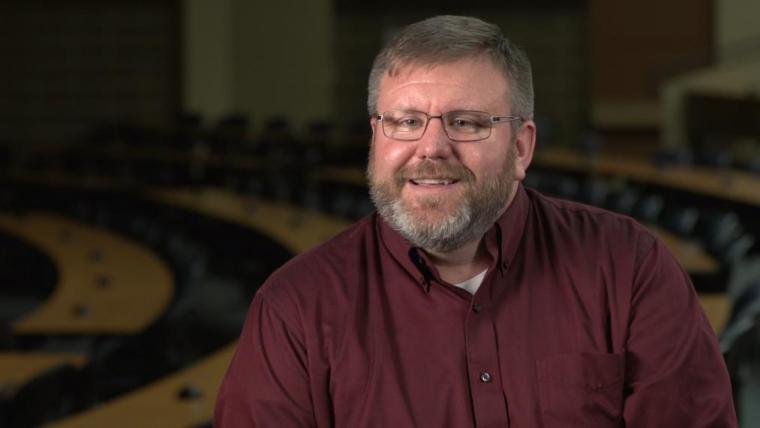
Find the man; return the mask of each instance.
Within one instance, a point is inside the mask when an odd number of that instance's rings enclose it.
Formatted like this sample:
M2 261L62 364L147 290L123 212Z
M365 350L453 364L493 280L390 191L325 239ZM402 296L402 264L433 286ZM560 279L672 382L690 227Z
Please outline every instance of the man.
M689 279L660 242L631 219L598 209L548 198L521 186L535 146L532 79L528 59L493 26L474 18L439 16L406 27L376 58L370 78L368 101L373 134L368 169L370 191L378 211L321 246L290 261L270 277L254 298L237 350L221 388L215 415L217 427L269 426L284 427L722 427L736 425L727 373L713 334L701 310Z

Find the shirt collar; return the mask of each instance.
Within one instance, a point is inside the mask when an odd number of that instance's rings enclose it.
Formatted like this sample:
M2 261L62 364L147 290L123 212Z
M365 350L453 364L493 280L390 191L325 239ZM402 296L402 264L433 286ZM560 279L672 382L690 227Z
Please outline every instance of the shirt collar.
M528 217L529 203L529 198L523 186L519 183L515 196L509 206L489 231L485 234L486 247L491 254L497 267L501 270L506 269L514 258L522 238ZM431 279L435 279L434 270L430 261L426 254L418 248L414 247L381 217L376 214L378 234L385 248L398 263L427 291L429 288Z

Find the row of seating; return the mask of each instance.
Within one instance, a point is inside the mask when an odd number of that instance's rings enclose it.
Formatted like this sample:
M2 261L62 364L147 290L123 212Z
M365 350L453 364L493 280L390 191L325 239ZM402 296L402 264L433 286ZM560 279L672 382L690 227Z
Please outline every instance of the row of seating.
M696 240L711 254L727 264L738 261L757 249L756 240L757 227L748 221L742 220L737 210L728 208L715 208L710 200L703 200L694 201L681 197L671 189L665 189L617 180L613 177L579 176L571 174L537 169L531 171L526 180L526 184L549 194L590 204L634 217L647 224L660 226L684 238Z
M90 386L78 395L86 398L80 402L62 403L56 417L69 414L88 405L121 396L127 391L141 391L147 394L158 394L148 382L162 378L169 372L203 358L236 336L244 311L254 289L272 268L286 259L290 253L302 250L304 240L314 243L327 238L331 226L311 220L309 215L241 198L240 194L278 200L347 218L356 218L371 210L363 170L354 169L348 182L332 179L318 170L294 172L240 161L237 169L225 169L231 159L225 158L223 162L205 164L201 180L191 183L217 182L232 190L204 189L148 192L147 200L133 180L114 180L108 184L127 184L126 190L73 191L65 188L46 191L47 185L14 185L15 195L3 197L14 212L30 209L51 209L77 218L84 222L131 237L154 249L172 265L178 279L178 296L159 323L137 336L98 338L86 351L92 362L74 371L77 384ZM712 213L730 212L730 204L718 207L699 204L689 197L649 183L632 187L630 182L609 178L592 182L573 174L555 174L533 168L528 176L545 191L615 209L656 223L685 237L695 237L710 228ZM716 243L733 244L738 231L756 234L744 211L736 211L734 219L722 217L712 235ZM161 173L162 167L190 171L195 167L185 159L177 163L150 158L143 171ZM251 236L251 229L268 227L279 243L273 246L260 245L261 237ZM162 390L172 396L195 396L198 389L185 383L187 387ZM729 260L745 261L755 248L751 246L745 251L736 250L740 255ZM667 224L670 218L681 218L682 231ZM219 308L232 315L225 321L217 322ZM132 176L132 165L126 161L122 173ZM158 183L188 184L182 180L167 179ZM46 342L24 342L25 347L35 347ZM204 404L210 398L208 389L202 388ZM151 362L146 371L140 361ZM150 178L139 184L156 184ZM109 176L109 168L103 168L102 175ZM70 370L61 381L72 377ZM198 342L214 343L198 347ZM335 229L346 224L337 221ZM207 316L214 310L217 317Z
M110 425L117 421L129 424L151 424L159 422L145 420L160 414L162 426L200 426L209 422L218 386L235 345L230 345L210 354L197 363L145 386L138 388L114 401L105 403L88 411L61 420L51 426L68 427L87 425L99 426ZM147 193L150 200L180 210L222 220L228 224L261 231L294 253L306 250L346 227L347 222L279 203L272 203L246 197L224 189L207 188L198 190L158 190Z
M0 426L33 426L90 408L96 404L114 399L202 359L236 339L252 294L267 275L291 256L289 251L256 231L168 206L130 192L111 190L82 191L74 188L11 183L0 186L11 218L31 219L34 212L56 213L84 225L66 228L66 242L76 242L81 239L80 228L94 228L106 234L132 240L157 253L171 266L176 278L176 294L157 319L135 331L61 331L39 329L32 335L11 331L0 348L0 363L6 354L20 351L59 355L63 351L81 356L85 360L76 365L64 360L43 369L12 389L6 397L0 393ZM136 315L146 304L157 304L144 292L146 301L112 305L114 318L123 309ZM109 287L119 285L121 273L110 270L110 264L95 263L110 275ZM106 244L98 252L98 260L115 262ZM150 291L160 285L150 281L132 284ZM90 314L101 311L96 296L89 306ZM119 259L127 264L134 262L135 256ZM54 395L66 390L66 401ZM141 267L132 267L132 273L140 273ZM56 240L60 233L45 234Z

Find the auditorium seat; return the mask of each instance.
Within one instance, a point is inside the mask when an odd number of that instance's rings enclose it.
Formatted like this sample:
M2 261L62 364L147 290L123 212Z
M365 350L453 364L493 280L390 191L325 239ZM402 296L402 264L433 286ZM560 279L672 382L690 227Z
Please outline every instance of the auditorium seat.
M633 215L634 208L639 201L640 195L639 189L631 185L627 185L621 190L611 195L608 199L606 207L618 213L629 215Z
M748 256L752 251L755 246L756 240L754 235L750 233L744 233L729 242L723 251L721 251L722 259L729 263L734 263Z
M530 170L526 175L525 179L523 180L523 184L528 187L534 189L539 189L543 178L543 174L541 170L535 169L537 170Z
M700 212L696 207L690 206L678 206L668 211L664 216L664 227L682 237L688 238L694 236L700 216Z
M577 179L571 175L560 173L543 173L539 183L538 183L537 190L550 196L566 199L575 200L580 197L580 186Z
M1 426L9 428L27 428L38 427L44 423L58 419L82 408L86 403L81 403L79 371L71 365L61 364L39 375L21 387L15 394L6 410L5 421Z
M732 302L732 309L728 324L720 336L720 343L731 376L734 393L734 397L741 426L756 426L760 421L760 408L757 404L757 397L760 392L760 256L756 255L736 263L733 267L728 289Z
M722 253L733 241L740 238L744 233L744 229L740 219L736 212L732 211L719 211L709 213L704 217L701 226L701 238L708 251L718 255Z
M664 207L664 198L659 194L648 194L642 198L636 206L634 216L643 222L649 224L657 224Z
M592 205L597 207L601 207L605 206L608 196L610 192L609 185L605 180L599 178L589 177L584 181L579 194L581 202Z

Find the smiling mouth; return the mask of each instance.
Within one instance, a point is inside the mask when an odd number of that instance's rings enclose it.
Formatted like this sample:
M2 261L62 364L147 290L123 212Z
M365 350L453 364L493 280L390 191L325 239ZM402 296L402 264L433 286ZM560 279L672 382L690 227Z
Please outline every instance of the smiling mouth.
M415 178L417 179L412 179L408 180L415 185L434 186L438 186L449 185L459 182L460 181L456 179L444 178Z

